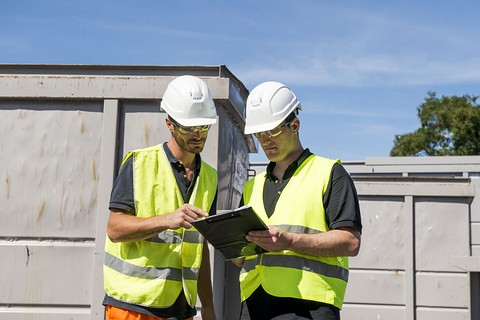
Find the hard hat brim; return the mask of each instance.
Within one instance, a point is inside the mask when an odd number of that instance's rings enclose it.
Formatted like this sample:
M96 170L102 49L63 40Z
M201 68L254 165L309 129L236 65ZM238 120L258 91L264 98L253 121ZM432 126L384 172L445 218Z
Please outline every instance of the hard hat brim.
M204 118L187 119L183 118L172 118L176 121L183 126L189 127L193 126L197 126L210 125L215 124L217 121L217 117L212 118L208 118L206 117Z
M272 122L265 124L261 124L253 126L250 126L246 125L244 130L244 134L252 134L265 131L271 130L273 129L283 122L286 117L282 119Z

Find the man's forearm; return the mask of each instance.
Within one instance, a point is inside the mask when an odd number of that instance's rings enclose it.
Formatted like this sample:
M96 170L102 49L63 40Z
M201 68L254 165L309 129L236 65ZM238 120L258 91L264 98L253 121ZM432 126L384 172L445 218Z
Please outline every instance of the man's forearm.
M158 219L157 217L147 218L139 218L126 213L113 211L111 212L107 228L107 233L110 239L114 242L125 242L136 241L146 239L166 229L166 227L160 225L154 219Z
M285 235L288 239L289 244L288 249L295 252L316 256L332 257L337 256L357 256L360 246L360 232L350 228L348 229L338 229L318 234L299 234L289 233Z

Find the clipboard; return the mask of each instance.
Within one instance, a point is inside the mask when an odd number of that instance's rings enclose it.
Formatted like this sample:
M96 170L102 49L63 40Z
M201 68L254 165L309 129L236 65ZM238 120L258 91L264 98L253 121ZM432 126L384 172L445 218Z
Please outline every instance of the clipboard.
M253 243L247 241L245 237L250 231L265 230L269 230L266 225L250 206L244 206L234 210L207 217L204 219L194 221L192 224L205 238L222 256L226 261L251 255L262 253L266 251Z

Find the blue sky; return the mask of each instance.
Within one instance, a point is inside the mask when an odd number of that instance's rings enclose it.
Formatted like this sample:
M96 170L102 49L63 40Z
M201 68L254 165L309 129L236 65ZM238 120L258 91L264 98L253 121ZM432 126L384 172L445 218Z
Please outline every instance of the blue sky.
M300 117L302 144L317 154L349 161L389 155L395 135L410 132L418 128L417 108L424 100L428 91L435 91L439 95L480 95L480 1L336 1L306 0L172 1L150 0L142 1L2 0L0 4L0 63L78 64L149 65L226 65L250 90L263 81L272 80L283 82L295 92L303 107ZM251 158L252 162L265 160L262 150Z

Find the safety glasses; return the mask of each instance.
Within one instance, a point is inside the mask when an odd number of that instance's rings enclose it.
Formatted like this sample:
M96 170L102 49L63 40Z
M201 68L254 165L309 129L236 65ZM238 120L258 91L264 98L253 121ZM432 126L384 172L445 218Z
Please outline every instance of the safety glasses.
M262 135L264 135L268 138L273 138L278 136L283 132L284 128L288 127L292 122L294 120L290 120L282 124L271 130L253 133L258 140Z
M171 118L169 118L173 125L177 128L180 133L185 134L193 134L196 132L201 133L205 133L209 130L211 126L210 125L194 126L183 126L181 125L173 119Z

